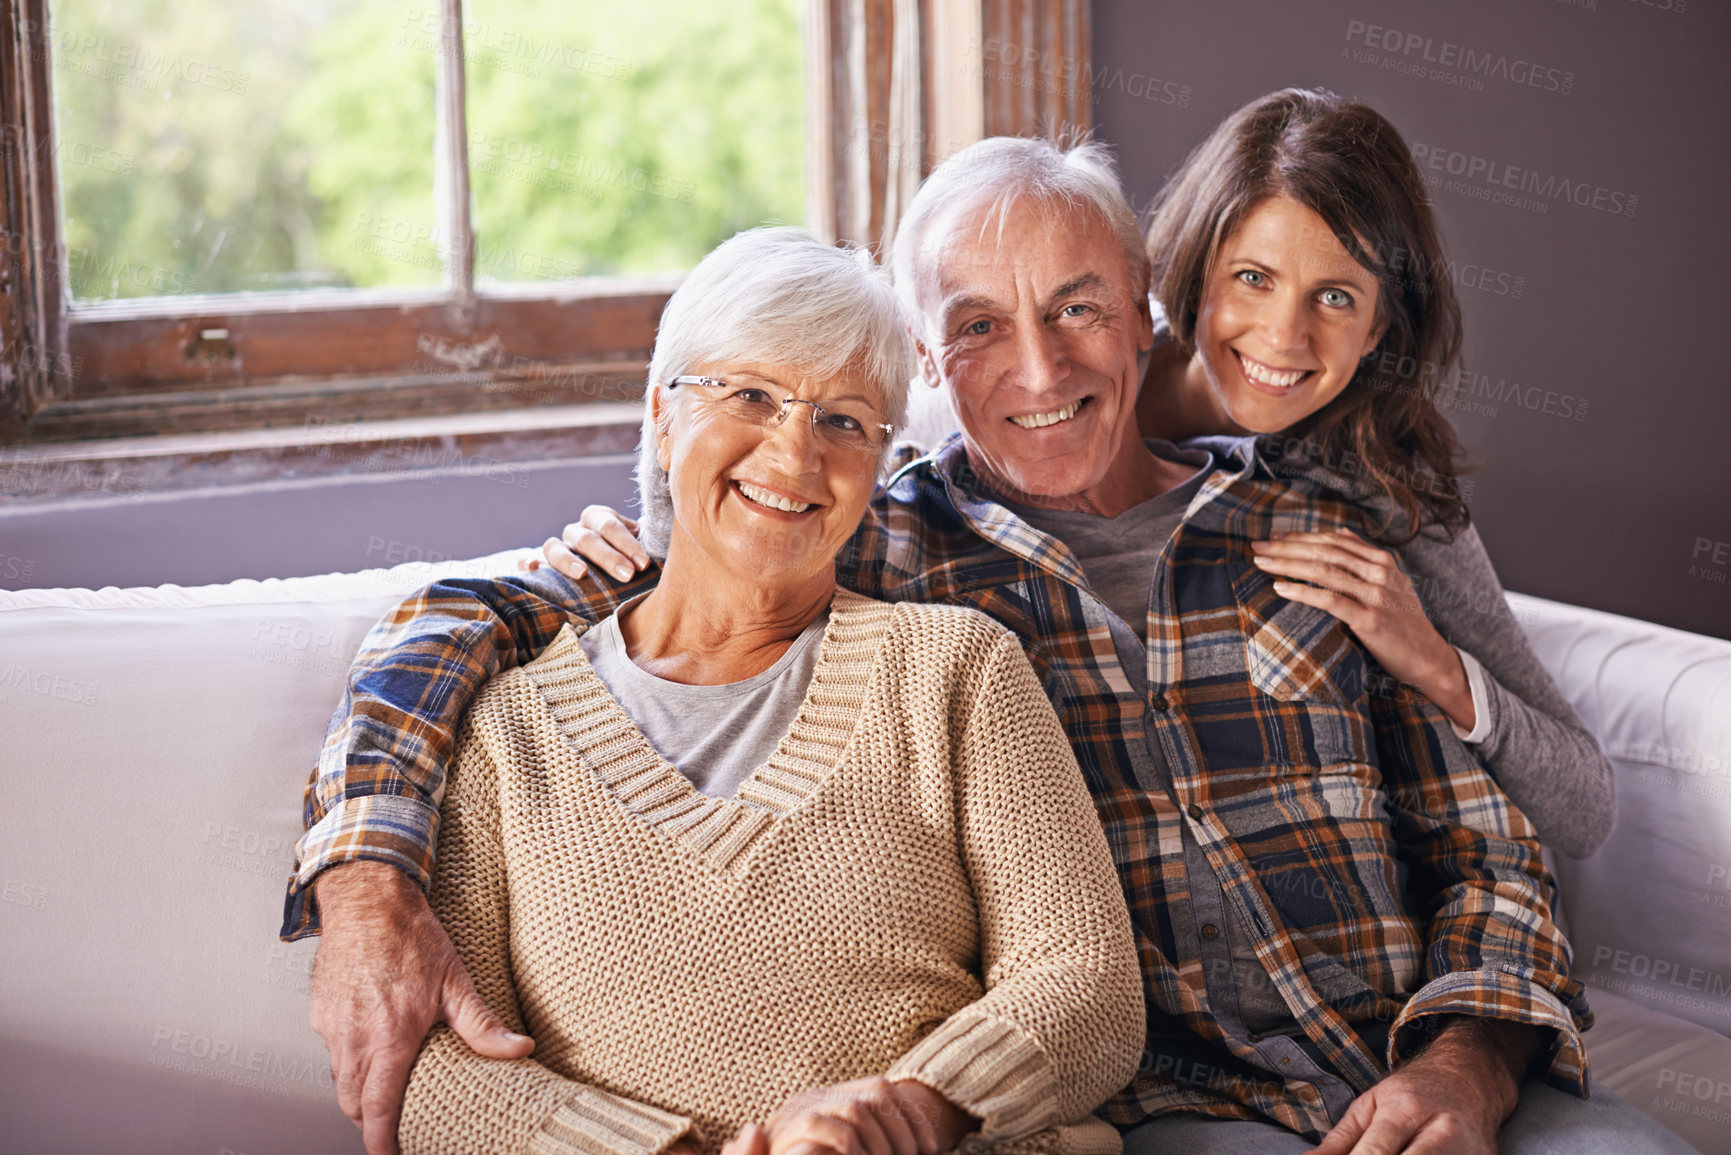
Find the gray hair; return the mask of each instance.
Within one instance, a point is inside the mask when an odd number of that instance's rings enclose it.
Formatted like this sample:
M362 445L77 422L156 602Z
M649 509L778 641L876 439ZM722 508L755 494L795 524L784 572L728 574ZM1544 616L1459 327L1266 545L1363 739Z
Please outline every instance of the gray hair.
M900 430L906 421L908 387L917 367L896 294L868 251L825 244L801 228L767 227L740 232L709 253L671 296L660 321L648 376L638 469L641 543L652 556L665 559L674 518L668 475L658 462L657 437L671 416L678 393L669 393L667 383L698 365L744 361L787 367L808 378L827 378L849 370L860 372L878 390L887 420ZM653 406L656 395L662 396L663 425L657 428ZM880 464L888 459L888 438Z
M1110 150L1098 141L1084 141L1064 150L1046 139L1001 136L983 139L950 156L929 175L911 201L894 237L890 263L894 284L912 323L923 335L924 319L919 306L917 272L927 229L945 210L958 203L990 199L999 220L1017 200L1025 197L1060 207L1068 213L1093 213L1111 228L1124 253L1137 301L1146 298L1150 281L1150 262L1135 214L1126 199Z

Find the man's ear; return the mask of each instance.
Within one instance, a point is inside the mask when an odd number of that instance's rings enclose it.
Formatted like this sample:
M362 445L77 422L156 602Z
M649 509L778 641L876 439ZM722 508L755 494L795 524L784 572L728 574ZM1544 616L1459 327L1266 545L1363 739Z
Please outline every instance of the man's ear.
M920 378L927 387L935 389L943 385L943 379L935 358L924 342L910 329L908 333L914 344L919 368Z
M1149 298L1145 293L1137 302L1137 346L1139 353L1148 353L1154 346L1154 328Z
M656 431L657 461L663 472L671 472L671 415L665 389L653 389L651 397L651 409L653 424Z

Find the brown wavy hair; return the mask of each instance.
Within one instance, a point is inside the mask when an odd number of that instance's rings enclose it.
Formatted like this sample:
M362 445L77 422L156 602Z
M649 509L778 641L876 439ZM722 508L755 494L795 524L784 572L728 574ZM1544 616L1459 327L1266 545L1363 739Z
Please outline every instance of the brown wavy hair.
M1326 467L1360 498L1381 491L1395 507L1376 535L1384 545L1401 545L1432 525L1450 539L1471 521L1459 484L1463 452L1454 430L1435 404L1434 392L1448 382L1458 361L1462 337L1460 313L1427 192L1404 140L1388 120L1367 105L1324 91L1289 88L1261 97L1231 114L1194 150L1151 205L1146 237L1153 266L1153 291L1165 309L1173 337L1187 355L1195 352L1195 329L1205 285L1221 245L1252 209L1274 196L1287 196L1317 213L1353 259L1378 278L1377 318L1388 326L1378 345L1335 399L1264 448L1286 468Z

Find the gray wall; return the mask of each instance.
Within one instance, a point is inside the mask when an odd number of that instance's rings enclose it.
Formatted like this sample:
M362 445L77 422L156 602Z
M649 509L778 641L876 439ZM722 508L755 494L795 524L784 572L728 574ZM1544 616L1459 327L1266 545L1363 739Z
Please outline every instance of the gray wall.
M1477 464L1471 508L1508 588L1731 638L1731 383L1724 317L1731 300L1731 155L1730 8L1707 0L1454 0L1448 3L1257 0L1094 0L1096 129L1117 151L1138 209L1217 120L1256 95L1287 85L1322 86L1369 102L1392 120L1410 143L1443 158L1435 202L1452 256L1467 326L1466 360L1485 413L1455 412L1454 421ZM1542 208L1481 199L1499 190L1466 169L1474 159L1531 171L1539 189L1567 182L1596 192L1599 207L1527 192ZM1467 51L1491 64L1478 89L1430 72ZM1554 410L1586 411L1576 418L1542 411L1547 390Z

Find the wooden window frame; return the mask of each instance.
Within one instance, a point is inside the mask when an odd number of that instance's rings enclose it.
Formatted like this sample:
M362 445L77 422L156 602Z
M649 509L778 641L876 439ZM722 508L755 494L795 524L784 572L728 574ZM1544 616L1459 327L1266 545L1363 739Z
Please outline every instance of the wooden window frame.
M444 11L437 138L451 176L439 208L450 251L447 284L421 290L325 290L72 302L67 285L56 172L47 0L0 0L0 258L0 446L292 427L625 400L639 395L658 317L678 278L588 279L555 287L531 285L475 290L464 111L461 0L441 0ZM925 173L948 153L987 134L1085 132L1090 126L1087 0L807 0L808 227L825 238L879 246L891 237L896 216Z

